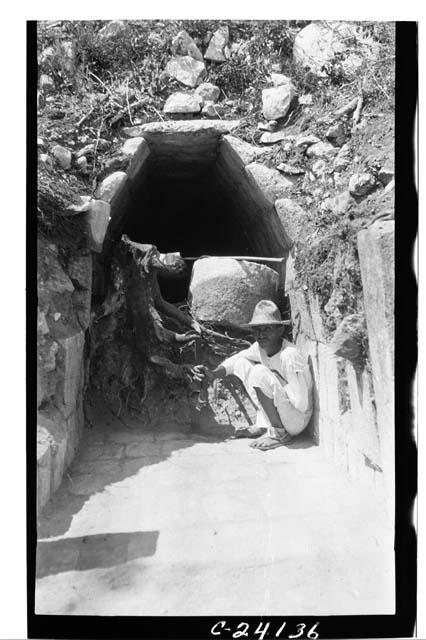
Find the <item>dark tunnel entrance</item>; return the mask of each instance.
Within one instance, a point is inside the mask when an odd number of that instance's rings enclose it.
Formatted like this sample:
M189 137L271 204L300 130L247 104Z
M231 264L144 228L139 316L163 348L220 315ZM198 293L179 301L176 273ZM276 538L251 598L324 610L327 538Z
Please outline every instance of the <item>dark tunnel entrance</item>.
M222 256L246 256L285 257L288 251L288 240L271 203L248 175L243 162L228 140L214 129L197 131L195 123L186 131L174 132L164 131L164 123L157 123L159 130L153 129L143 135L150 148L144 163L132 180L132 197L122 218L121 232L134 241L145 244L154 244L161 253L178 252L184 257L205 255ZM170 302L179 302L187 299L193 261L187 261L187 269L183 276L177 279L158 277L163 297Z
M165 178L154 174L148 178L147 187L140 196L139 205L143 216L132 215L123 231L135 242L154 244L161 253L180 252L182 256L187 257L206 255L229 256L234 255L254 255L255 249L246 230L233 210L233 203L229 196L220 186L212 171L208 170L194 178L172 176ZM187 270L182 277L172 279L159 276L159 283L163 295L169 302L177 302L187 299L193 261L187 261Z

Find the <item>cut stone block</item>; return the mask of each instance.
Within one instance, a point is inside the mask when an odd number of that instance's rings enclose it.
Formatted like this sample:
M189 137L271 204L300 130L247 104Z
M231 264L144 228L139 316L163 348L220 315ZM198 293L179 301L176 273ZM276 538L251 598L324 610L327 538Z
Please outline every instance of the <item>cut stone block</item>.
M256 183L265 196L272 205L279 198L281 198L287 195L289 189L293 187L293 183L279 173L276 169L272 169L258 163L252 163L246 166L246 170Z
M89 244L90 247L93 251L98 252L102 251L103 244L110 220L111 206L110 204L101 200L93 200L91 203L91 207L88 216Z

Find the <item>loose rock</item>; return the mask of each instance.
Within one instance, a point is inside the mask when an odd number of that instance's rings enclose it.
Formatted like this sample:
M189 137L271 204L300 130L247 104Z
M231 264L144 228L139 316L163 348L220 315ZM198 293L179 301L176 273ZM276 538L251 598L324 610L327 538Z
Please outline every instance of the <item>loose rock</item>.
M208 103L203 106L201 113L204 116L211 118L219 118L223 113L223 108L220 104Z
M71 166L72 158L72 154L70 150L60 145L56 145L52 148L51 152L55 160L62 169L69 169Z
M166 72L183 84L192 88L196 87L199 84L206 73L204 62L199 61L190 56L180 56L178 57L173 57L168 63L166 67Z
M258 123L257 128L262 131L269 132L275 132L278 126L278 122L275 120L270 120L269 122L265 123Z
M337 53L343 53L347 47L348 39L355 37L355 26L348 23L343 22L332 24L321 22L313 22L302 29L296 36L293 48L293 57L295 62L302 67L309 70L316 75L325 77L325 73L322 69L326 64L331 62Z
M338 215L344 214L348 209L351 201L351 197L349 191L346 191L342 193L330 198L326 198L321 205L321 210L328 210Z
M86 156L82 156L76 160L76 165L79 171L84 174L88 173L88 162Z
M320 138L314 135L300 135L302 136L298 136L295 142L295 146L298 148L306 148L312 145L320 142Z
M259 141L263 144L274 144L281 141L286 140L288 136L287 135L285 131L279 131L275 132L267 132L263 133Z
M281 73L271 73L270 77L273 85L275 87L279 86L286 85L291 81L288 77Z
M180 92L177 92L168 97L163 109L164 113L168 113L172 114L177 113L200 113L203 101L200 97L193 94Z
M173 38L171 48L172 52L174 56L189 56L196 60L203 62L203 56L194 41L185 30L182 30Z
M305 170L302 168L287 164L288 163L281 163L277 166L277 170L283 173L291 175L297 175L304 174Z
M113 20L103 27L98 33L98 37L102 39L107 39L115 37L120 34L124 32L127 28L125 23L121 20Z
M319 142L308 147L305 154L309 157L324 158L331 158L337 154L337 149L329 143Z
M297 94L295 87L290 80L288 82L277 87L267 88L262 91L262 108L264 117L268 120L272 120L282 118L286 116L290 108L291 103L293 99Z
M40 86L40 90L44 93L51 93L55 91L55 84L53 80L50 76L46 74L42 74L40 77L39 86Z
M215 85L209 82L200 84L196 89L194 93L202 98L206 102L215 102L218 100L220 93L220 89Z
M340 149L334 161L333 166L334 171L342 171L346 169L350 162L350 149L348 144L346 142Z
M344 144L346 139L345 128L342 123L338 123L333 125L327 130L326 134L326 138L336 145L340 147Z
M366 195L374 190L376 186L376 182L374 176L369 173L359 173L352 175L349 181L349 191L353 196L360 197Z
M391 182L391 181L394 177L394 171L391 169L384 167L379 170L378 174L378 178L381 183L385 186Z
M204 58L215 62L225 62L230 56L230 50L228 45L229 39L229 30L228 26L221 26L216 31L211 38L206 52L205 53Z

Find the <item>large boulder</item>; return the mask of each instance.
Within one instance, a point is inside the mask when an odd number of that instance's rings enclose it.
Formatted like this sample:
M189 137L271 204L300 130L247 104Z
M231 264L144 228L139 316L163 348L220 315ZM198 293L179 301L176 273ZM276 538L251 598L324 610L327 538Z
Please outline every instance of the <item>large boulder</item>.
M282 118L286 116L290 108L291 103L293 99L297 94L296 90L290 79L287 78L287 82L271 88L267 88L262 91L262 108L265 119L270 120L274 120Z
M203 56L194 41L185 30L182 30L173 38L171 48L172 52L174 56L189 56L196 60L203 62Z
M277 300L279 277L277 272L272 269L261 264L227 258L214 257L197 260L194 264L189 291L191 310L197 320L215 322L226 325L239 325L250 321L255 305L263 299Z
M199 84L206 73L204 62L199 61L190 56L179 56L177 57L173 57L168 63L166 67L166 72L180 82L185 85L192 88L196 87Z
M181 92L176 92L169 96L163 108L164 113L174 114L181 113L195 114L200 113L203 101L200 97L194 94Z
M296 36L293 48L293 57L296 63L302 67L309 70L319 76L324 75L323 67L332 61L336 54L341 54L347 50L349 42L355 38L355 26L345 22L337 23L313 22L302 29Z
M230 49L228 45L229 41L229 30L228 26L220 26L213 35L210 41L207 49L203 58L216 62L225 62L230 56Z

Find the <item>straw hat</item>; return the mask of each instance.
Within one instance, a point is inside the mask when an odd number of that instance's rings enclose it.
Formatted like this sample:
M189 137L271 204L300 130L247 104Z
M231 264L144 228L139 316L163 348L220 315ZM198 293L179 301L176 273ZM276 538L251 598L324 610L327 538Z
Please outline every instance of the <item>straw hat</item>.
M257 326L282 326L291 324L290 320L281 320L281 314L276 304L270 300L262 300L257 303L251 319L249 323L240 325L244 328L249 328Z

